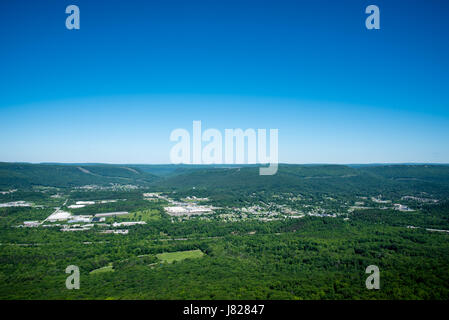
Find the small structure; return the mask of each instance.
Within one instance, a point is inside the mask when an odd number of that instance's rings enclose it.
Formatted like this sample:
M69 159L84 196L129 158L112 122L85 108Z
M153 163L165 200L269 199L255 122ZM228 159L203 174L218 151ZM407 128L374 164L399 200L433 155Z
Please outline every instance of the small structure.
M114 227L125 226L140 225L144 225L147 223L144 221L130 221L128 222L115 222L111 225Z
M47 220L51 222L60 221L64 221L69 219L73 217L72 216L71 213L63 211L58 209L45 220Z
M129 233L129 230L125 229L121 229L117 230L105 230L99 233L108 234L121 234L125 235Z
M81 222L88 223L92 221L92 216L84 215L80 215L78 216L72 216L72 219L67 222L70 223L79 223Z
M101 213L95 214L95 217L106 217L113 216L126 215L130 213L128 212L125 211L121 212L117 212Z
M37 227L41 224L37 221L24 221L23 223L24 227Z
M0 208L3 207L31 207L32 205L33 204L23 201L15 201L13 202L12 202L0 204Z

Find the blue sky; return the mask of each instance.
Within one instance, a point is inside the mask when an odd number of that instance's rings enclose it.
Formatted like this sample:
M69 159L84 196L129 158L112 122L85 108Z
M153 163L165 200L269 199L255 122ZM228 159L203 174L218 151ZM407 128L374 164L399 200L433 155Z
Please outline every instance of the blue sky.
M192 120L201 120L204 128L275 128L279 129L279 158L280 162L301 163L449 162L449 8L449 2L444 0L332 1L260 1L232 0L184 1L52 0L42 1L2 0L0 6L0 161L55 162L160 163L169 163L170 132L178 127L192 131ZM371 4L379 5L381 13L381 30L365 29L365 7ZM77 4L81 12L81 30L65 29L65 6Z

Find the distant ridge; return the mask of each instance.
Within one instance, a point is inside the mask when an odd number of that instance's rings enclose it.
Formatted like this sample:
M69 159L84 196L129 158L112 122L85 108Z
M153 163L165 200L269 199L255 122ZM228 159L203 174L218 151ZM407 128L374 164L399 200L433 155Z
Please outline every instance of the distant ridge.
M0 163L0 188L5 189L13 187L28 188L35 186L72 187L94 184L98 185L125 184L168 190L206 190L225 197L228 192L237 192L243 195L258 191L271 191L300 193L305 190L312 193L347 194L395 192L395 190L421 190L428 193L449 197L449 164L369 164L365 165L315 164L298 165L294 164L280 164L278 173L272 176L259 176L258 165L139 165L107 164L66 164L44 163L40 164L18 163Z

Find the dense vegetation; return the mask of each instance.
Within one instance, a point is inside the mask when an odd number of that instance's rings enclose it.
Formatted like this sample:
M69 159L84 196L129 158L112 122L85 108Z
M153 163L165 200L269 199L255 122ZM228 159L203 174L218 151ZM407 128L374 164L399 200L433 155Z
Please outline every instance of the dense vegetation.
M0 163L0 188L15 187L27 188L37 185L59 187L69 187L87 185L91 184L104 185L112 183L120 183L147 184L155 179L155 175L122 166L106 165L67 165L45 164L7 163Z
M92 231L77 234L61 233L55 230L2 230L2 249L0 255L0 297L25 299L84 298L104 299L108 298L183 299L365 299L449 299L449 235L375 224L365 221L345 222L341 220L308 218L297 222L249 223L224 224L216 222L190 223L180 225L163 222L153 224L151 229L136 226L128 237L119 237L111 235L100 235ZM206 254L201 258L189 259L167 265L157 260L157 253L191 250L200 249ZM65 267L71 264L78 265L81 271L81 290L65 290ZM379 266L381 273L381 290L366 290L364 283L366 277L365 268L372 264ZM188 236L191 240L160 241L156 239L161 231L173 237ZM111 262L115 272L89 273L92 271L109 265Z
M260 178L257 167L198 168L159 166L151 172L150 166L128 166L131 170L113 166L95 165L85 166L90 174L70 165L22 165L2 164L0 171L1 190L20 189L0 194L0 203L20 200L34 202L34 207L0 207L0 299L331 299L449 299L449 233L443 231L449 229L449 166L305 166L281 165L277 176ZM145 200L142 193L158 191L178 199L188 196L209 197L211 203L223 206L243 206L264 203L294 206L319 206L334 213L342 206L345 210L356 202L364 201L366 206L377 206L370 209L356 209L350 213L335 217L306 216L300 219L282 218L269 221L248 218L234 221L225 221L214 215L179 221L167 215L162 208L168 204L162 199ZM101 233L103 227L95 225L90 231L62 232L59 227L33 228L17 227L24 221L45 219L56 207L62 207L76 215L115 211L129 211L131 215L109 218L106 222L143 221L147 224L131 226L127 235ZM402 202L416 209L412 211L398 211L373 202L369 197L380 195L397 202L404 196L416 196L420 199L408 198ZM365 268L375 264L380 268L381 290L367 290ZM78 265L81 272L80 290L66 290L67 265ZM116 176L127 180L121 184L132 184L139 187L126 189L110 187ZM69 205L81 200L98 202L82 208L68 209ZM76 184L99 184L96 190L72 188ZM291 200L293 196L300 196L301 201ZM103 203L97 200L118 200ZM436 232L428 229L444 229ZM159 171L159 177L152 176Z

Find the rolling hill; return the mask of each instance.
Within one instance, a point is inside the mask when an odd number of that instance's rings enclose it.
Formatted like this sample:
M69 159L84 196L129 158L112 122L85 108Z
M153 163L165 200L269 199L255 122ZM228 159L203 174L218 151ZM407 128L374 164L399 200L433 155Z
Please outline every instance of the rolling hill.
M107 185L112 183L146 185L158 178L150 173L141 171L136 168L131 168L119 165L72 165L50 164L5 163L0 163L0 187L20 187L25 188L35 185L59 187L72 187L92 184L101 185Z

